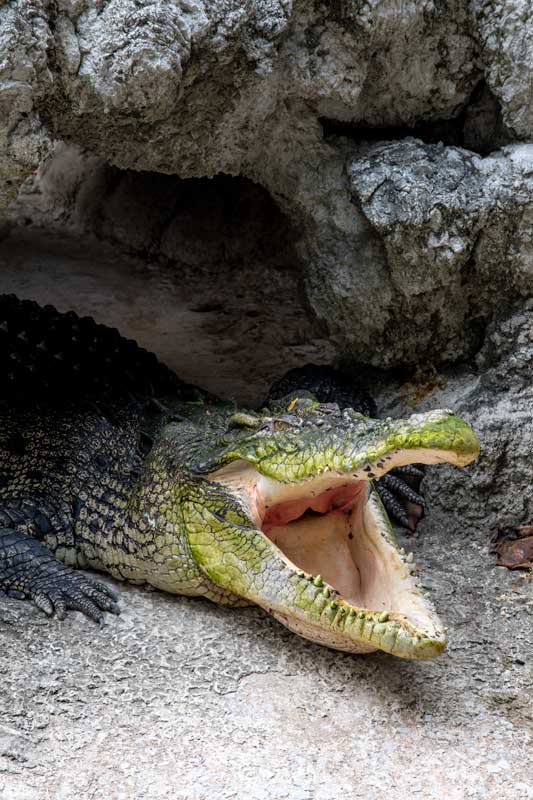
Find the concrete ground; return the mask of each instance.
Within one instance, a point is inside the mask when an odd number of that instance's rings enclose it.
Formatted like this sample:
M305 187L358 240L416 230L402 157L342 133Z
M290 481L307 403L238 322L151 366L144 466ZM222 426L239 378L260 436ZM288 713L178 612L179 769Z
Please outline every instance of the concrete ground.
M450 646L444 655L432 662L407 662L382 654L353 656L327 650L295 637L260 609L226 610L201 599L186 599L120 585L122 613L101 630L77 613L62 622L48 620L28 603L0 600L0 709L0 800L231 800L308 800L425 798L519 800L532 797L532 669L533 633L530 576L493 567L485 548L472 541L451 538L427 521L413 549L441 615L449 626Z
M445 516L428 515L415 538L403 543L413 550L426 584L449 631L450 647L434 662L407 662L382 654L354 656L327 650L296 637L259 609L227 610L200 599L187 599L120 585L122 613L101 629L74 612L65 622L48 620L28 603L0 599L0 800L306 800L432 798L491 800L520 800L533 797L532 769L533 695L533 611L531 574L496 568L485 538L450 529ZM173 364L184 357L186 377L213 388L214 379L245 393L263 391L262 357L273 376L294 362L327 356L327 342L309 342L304 313L290 300L282 304L283 325L274 301L248 322L269 318L276 333L267 350L260 330L241 339L242 327L232 333L205 325L209 311L183 311L187 341L176 327L165 335L182 301L156 270L146 273L159 293L147 293L141 266L83 243L75 245L28 230L0 244L0 291L19 291L22 295L91 313L98 309L102 321L118 323ZM151 310L146 308L146 296L157 298ZM290 338L299 326L299 345Z

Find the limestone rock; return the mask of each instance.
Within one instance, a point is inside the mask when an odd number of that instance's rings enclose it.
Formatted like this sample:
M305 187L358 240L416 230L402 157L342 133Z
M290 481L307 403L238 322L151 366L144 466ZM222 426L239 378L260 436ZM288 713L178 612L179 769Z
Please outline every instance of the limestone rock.
M533 517L533 466L531 456L531 421L533 417L533 388L531 380L533 369L533 300L529 299L519 303L514 310L499 316L490 324L484 344L472 367L450 370L433 376L430 390L421 390L420 383L394 384L381 394L381 413L403 414L414 407L421 411L437 407L449 407L469 421L480 438L481 454L476 462L461 470L445 466L428 469L423 489L429 502L428 526L441 525L454 532L464 531L466 545L471 534L482 534L487 546L492 528L530 523Z
M467 99L481 76L476 44L469 29L469 16L462 0L448 0L441 9L430 0L400 6L393 0L383 0L378 4L354 3L309 4L303 0L214 0L178 0L138 3L133 0L62 0L52 6L36 0L5 5L0 20L2 51L15 54L26 71L9 85L19 104L39 99L35 125L44 125L57 138L70 140L119 167L175 173L183 177L242 172L263 157L261 151L269 139L270 120L280 106L295 100L305 103L314 119L321 116L379 125L414 124L418 119L450 118Z
M377 365L412 362L428 357L436 361L455 361L468 355L478 347L485 327L493 312L519 296L533 292L533 256L531 238L531 217L533 213L533 145L512 145L485 158L459 148L424 144L413 139L407 140L361 146L349 161L348 172L354 200L383 247L386 266L386 295L377 292L374 302L380 310L386 305L387 320L375 356L360 349L358 328L349 329L345 320L350 311L350 300L343 296L341 301L344 317L340 327L336 326L339 315L335 306L322 310L322 316L330 318L338 335L346 341L348 351ZM359 307L360 276L354 268L352 281L353 312Z
M499 4L453 0L399 4L395 1L311 3L304 0L149 0L60 0L56 3L15 0L0 7L0 43L4 54L0 76L4 126L0 135L0 204L3 208L21 182L51 148L51 138L75 145L78 163L60 149L53 165L47 164L49 211L41 208L40 221L63 219L139 250L174 259L184 237L178 221L169 218L169 233L155 241L150 227L163 202L170 218L172 203L142 192L151 181L137 178L136 172L166 173L184 178L242 174L267 189L290 222L308 305L343 357L385 367L431 360L440 363L470 356L479 346L494 310L531 291L531 150L526 144L493 149L530 133L529 20L525 3L516 2L507 13ZM112 202L106 194L109 170L129 170ZM478 148L486 157L434 139L451 124L454 141ZM328 135L332 123L347 125L344 138ZM424 130L425 143L405 137ZM372 132L371 141L362 144L361 130Z
M40 0L18 0L5 4L0 4L0 224L7 205L16 196L19 186L51 150L52 144L35 106L50 88L53 77L49 69L47 49L51 43L51 33L44 8Z
M533 75L531 67L533 60L533 18L531 12L531 3L527 0L513 0L513 2L492 2L492 0L474 0L473 7L475 18L475 31L479 39L485 75L488 84L501 103L504 122L521 138L531 138L533 134Z

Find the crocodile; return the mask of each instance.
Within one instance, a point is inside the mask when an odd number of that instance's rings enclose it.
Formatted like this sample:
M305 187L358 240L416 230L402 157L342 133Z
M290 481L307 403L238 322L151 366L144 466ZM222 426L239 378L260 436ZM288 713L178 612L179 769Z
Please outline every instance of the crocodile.
M446 647L446 631L417 579L412 557L399 547L381 497L407 522L402 506L422 503L406 476L420 474L415 464L467 465L479 454L479 442L469 425L447 409L415 414L404 420L372 417L373 403L365 394L343 384L329 397L315 374L297 371L275 384L265 405L258 409L242 409L183 382L154 355L92 319L4 294L0 299L0 367L4 379L0 401L0 591L15 599L31 599L40 610L63 619L72 608L101 623L105 612L119 613L116 590L78 569L105 572L119 580L148 585L170 593L204 597L226 606L259 605L294 633L330 648L356 653L380 650L403 658L422 659L438 655Z

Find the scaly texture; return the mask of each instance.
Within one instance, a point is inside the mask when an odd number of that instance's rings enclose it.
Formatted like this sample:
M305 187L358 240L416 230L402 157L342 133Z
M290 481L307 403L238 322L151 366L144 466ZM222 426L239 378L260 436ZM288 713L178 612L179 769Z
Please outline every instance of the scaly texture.
M99 620L99 609L116 610L102 587L76 577L59 564L95 568L132 582L145 582L174 593L206 596L216 601L237 605L247 601L259 603L291 628L314 640L357 652L378 648L406 657L425 658L441 653L446 639L430 606L424 607L410 575L409 559L404 559L371 482L392 467L418 458L465 464L477 455L478 442L468 425L445 410L402 420L373 420L348 407L320 402L303 391L275 401L259 412L241 412L170 379L167 371L141 350L103 327L8 297L3 302L4 361L18 365L0 406L0 506L5 526L0 532L0 587L16 596L28 595L45 611L63 616L68 607L80 609ZM372 547L396 560L402 596L412 594L413 618L409 601L390 613L374 598L369 609L345 598L318 574L297 568L262 527L269 513L291 521L304 518L307 507L323 514L331 527L344 512L363 521L357 534L354 521L346 531L349 539L376 534ZM146 363L148 376L161 380L167 392L163 403L153 395L153 381L135 384L134 367L142 372ZM108 358L117 366L98 380L99 345L114 344ZM33 399L41 383L40 371L58 356L59 366L49 374L39 403ZM400 483L403 495L415 503L419 497ZM145 459L140 458L143 431L149 440ZM59 328L63 347L53 343ZM387 571L376 580L388 583ZM14 342L21 342L19 359ZM274 492L281 500L266 499Z

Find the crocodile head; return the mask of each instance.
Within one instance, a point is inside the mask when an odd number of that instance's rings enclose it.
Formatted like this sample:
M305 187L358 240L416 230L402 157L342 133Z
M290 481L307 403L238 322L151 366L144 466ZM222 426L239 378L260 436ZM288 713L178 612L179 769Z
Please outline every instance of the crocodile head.
M305 638L333 648L358 653L379 649L406 658L429 658L441 653L447 643L443 626L416 579L410 557L399 547L373 481L396 466L413 463L466 465L479 454L478 440L468 424L446 409L413 415L407 420L371 419L353 411L303 398L291 400L268 412L232 414L215 436L216 427L176 449L172 425L167 432L167 452L186 452L188 480L180 481L176 498L191 555L202 574L225 593L260 605L287 627ZM183 461L173 469L183 475Z

